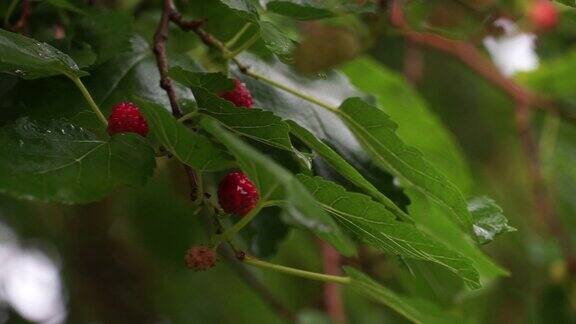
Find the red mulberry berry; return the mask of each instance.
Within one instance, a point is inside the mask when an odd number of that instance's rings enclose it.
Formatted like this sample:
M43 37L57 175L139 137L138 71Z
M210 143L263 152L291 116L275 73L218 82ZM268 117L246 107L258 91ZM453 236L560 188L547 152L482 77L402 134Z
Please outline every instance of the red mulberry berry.
M243 216L249 213L256 205L259 199L259 194L256 187L243 172L231 172L223 178L219 185L218 194L219 202L224 211L228 213Z
M108 126L107 131L111 136L120 133L136 133L144 137L146 137L149 131L147 122L136 105L130 102L121 102L113 107L110 115L108 119Z
M253 99L250 91L246 88L245 84L238 80L234 78L234 89L224 92L220 93L219 96L233 103L237 107L242 107L251 108L253 105Z
M557 24L559 19L559 15L557 10L552 1L546 0L536 0L531 8L530 14L530 18L533 24L537 29L542 30L548 30L554 28Z
M185 263L187 267L196 271L204 271L215 266L216 262L216 257L214 251L208 247L200 245L191 247L187 252L185 258Z

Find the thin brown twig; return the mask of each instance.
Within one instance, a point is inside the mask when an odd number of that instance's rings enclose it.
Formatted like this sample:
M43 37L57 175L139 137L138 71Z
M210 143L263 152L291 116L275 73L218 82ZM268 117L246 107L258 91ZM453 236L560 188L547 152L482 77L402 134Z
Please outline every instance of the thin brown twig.
M405 78L408 82L412 84L416 84L422 79L423 73L424 63L421 50L419 46L410 40L406 40L405 48L404 61L404 65L403 70Z
M215 48L225 53L229 52L228 51L225 45L219 40L214 37L209 33L205 31L202 27L205 21L203 20L184 20L180 12L175 9L173 6L170 13L170 19L184 31L190 31L195 33L200 39L203 43L207 45Z
M172 110L173 115L178 118L181 117L182 113L178 104L176 94L171 80L168 75L169 66L166 51L166 46L168 39L170 19L170 14L173 7L172 0L164 0L163 5L163 9L160 22L154 36L154 45L153 49L160 74L160 87L165 90L168 96Z
M576 122L575 116L556 108L553 104L520 85L513 80L503 75L490 60L486 57L471 43L453 40L434 34L413 31L407 23L404 16L400 0L390 0L390 21L393 26L397 27L407 40L440 51L457 58L510 97L516 103L515 116L516 126L519 138L522 143L522 148L527 161L528 171L532 194L537 214L547 226L549 230L558 240L568 267L571 273L576 273L576 252L572 245L572 241L569 235L563 229L562 223L555 212L554 204L541 171L541 166L538 149L531 130L530 119L533 108L546 110L572 122Z
M324 300L326 312L330 318L332 323L339 324L347 323L346 314L343 305L340 285L332 282L324 282ZM341 275L341 262L342 256L330 245L324 241L319 240L319 244L323 255L324 273L331 275Z
M28 23L31 12L30 1L28 0L23 0L22 3L22 11L21 15L19 19L14 25L13 29L23 34L27 34L28 30Z

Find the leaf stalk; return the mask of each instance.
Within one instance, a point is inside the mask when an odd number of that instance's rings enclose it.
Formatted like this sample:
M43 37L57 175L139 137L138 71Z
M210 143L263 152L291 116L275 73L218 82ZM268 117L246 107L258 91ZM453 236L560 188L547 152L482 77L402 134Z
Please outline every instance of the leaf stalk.
M90 93L83 83L79 77L73 76L69 76L69 77L75 84L81 92L87 102L93 111L101 122L106 128L108 126L108 122L106 117L105 117L96 103L92 97Z
M314 272L293 268L272 263L257 259L246 255L242 261L247 264L261 268L268 269L287 274L308 279L326 282L331 282L341 284L348 284L352 281L350 277L330 275Z

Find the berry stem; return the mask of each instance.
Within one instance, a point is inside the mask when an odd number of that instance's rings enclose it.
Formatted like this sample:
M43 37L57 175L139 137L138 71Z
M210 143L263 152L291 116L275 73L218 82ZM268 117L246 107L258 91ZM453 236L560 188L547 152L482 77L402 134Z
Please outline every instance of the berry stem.
M214 249L218 248L221 243L229 240L237 233L241 230L254 219L259 212L264 206L260 201L248 214L243 217L236 223L230 228L220 235L216 236L216 242L213 247Z
M239 54L245 50L246 50L256 43L259 39L260 35L257 33L250 38L243 44L236 49L228 53L224 58L226 59L230 59L235 57Z
M331 282L341 284L348 284L352 281L350 277L330 275L314 272L293 268L271 263L254 258L246 255L242 261L250 265L258 267L272 270L308 279L326 282Z
M248 70L243 73L257 80L259 80L290 93L298 97L315 104L333 112L337 112L338 108L329 104L318 99L303 93L297 90L286 85L264 76L256 73L250 70Z
M79 78L75 76L70 76L71 79L79 89L91 108L98 118L103 124L106 128L108 126L108 122L106 118L101 111L88 90Z
M252 23L250 22L248 22L228 41L225 43L225 47L230 48L234 46L238 41L252 25Z
M183 122L191 119L195 117L197 113L197 111L193 111L191 112L186 114L179 118L178 119L177 121L181 123L183 123Z

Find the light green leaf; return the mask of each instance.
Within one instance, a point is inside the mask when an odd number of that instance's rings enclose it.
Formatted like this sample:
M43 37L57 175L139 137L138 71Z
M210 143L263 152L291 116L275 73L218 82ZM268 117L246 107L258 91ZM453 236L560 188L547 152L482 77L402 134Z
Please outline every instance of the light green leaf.
M165 108L157 104L149 102L139 98L136 98L137 105L141 108L154 135L162 145L178 159L182 162L190 166L199 171L213 171L222 170L228 168L232 165L230 158L224 151L220 149L206 137L190 130L185 126L177 121Z
M572 79L576 71L576 50L572 50L551 60L545 61L541 63L538 69L527 73L523 73L518 75L520 81L543 95L553 98L562 104L562 109L569 109L573 110L576 106L576 90L573 85Z
M467 165L459 147L455 142L453 137L438 118L429 110L425 102L413 88L406 81L404 77L390 70L373 59L367 56L358 58L342 67L341 70L349 77L351 82L362 91L375 95L377 99L377 107L385 112L398 126L397 133L399 138L407 145L412 146L422 152L428 161L460 189L465 196L469 193L473 182ZM427 136L422 136L424 129Z
M357 193L347 192L343 187L318 177L313 178L300 174L298 178L314 196L326 212L330 213L341 226L345 228L363 242L386 252L410 258L434 262L459 275L470 288L480 288L479 275L472 265L471 261L422 232L414 225L398 221L395 216L382 205L372 200L367 196Z
M330 216L326 214L298 179L286 169L265 155L256 150L222 127L216 120L205 116L201 121L203 128L223 143L236 158L242 170L247 173L258 188L262 201L273 200L279 200L284 201L288 214L292 221L311 230L321 237L329 242L344 255L351 255L355 253L354 245L349 240L340 230L338 226Z
M472 242L469 236L462 232L455 223L445 216L445 209L441 206L425 196L423 193L414 189L408 189L407 193L410 198L411 203L408 207L409 213L420 227L430 235L450 248L471 260L474 266L480 273L482 277L491 278L508 274L508 272L497 265L479 249L477 245Z
M351 267L345 267L345 271L351 278L350 286L359 293L389 307L409 320L414 323L436 324L439 323L462 323L463 320L454 315L441 310L438 306L431 303L425 300L409 298L398 294L391 290L379 284L363 273Z
M0 29L0 72L12 74L25 79L33 79L62 74L72 77L79 77L87 74L80 70L75 62L67 55L48 44L39 42L31 38L19 34L13 33Z
M295 42L291 39L274 24L268 21L260 21L260 31L262 39L267 47L270 51L278 56L282 61L286 62L290 62L292 58L292 53L295 47Z
M71 123L61 120L53 120L47 123L39 123L24 118L0 129L0 166L3 171L0 174L0 191L18 198L35 200L47 202L52 201L70 204L75 203L85 203L101 199L119 185L142 185L151 174L155 164L153 151L145 139L135 134L119 134L106 141L101 140L91 133Z
M477 197L469 201L468 207L473 219L473 227L475 235L479 238L481 244L485 244L490 242L497 236L509 232L517 231L514 227L509 226L506 218L503 214L503 210L498 206L494 200L488 197L483 196Z
M376 199L384 204L384 206L398 217L411 222L411 217L405 213L388 198L383 194L366 179L351 165L328 145L303 128L293 121L288 121L292 133L308 146L322 156L331 167L335 169L338 173Z
M360 142L372 155L376 162L402 180L405 186L411 187L421 192L442 206L454 222L458 224L468 233L472 233L472 222L463 196L457 187L453 184L441 173L436 170L422 155L419 151L404 144L396 133L397 125L382 111L375 107L368 104L359 98L349 98L341 105L338 113L350 128Z

